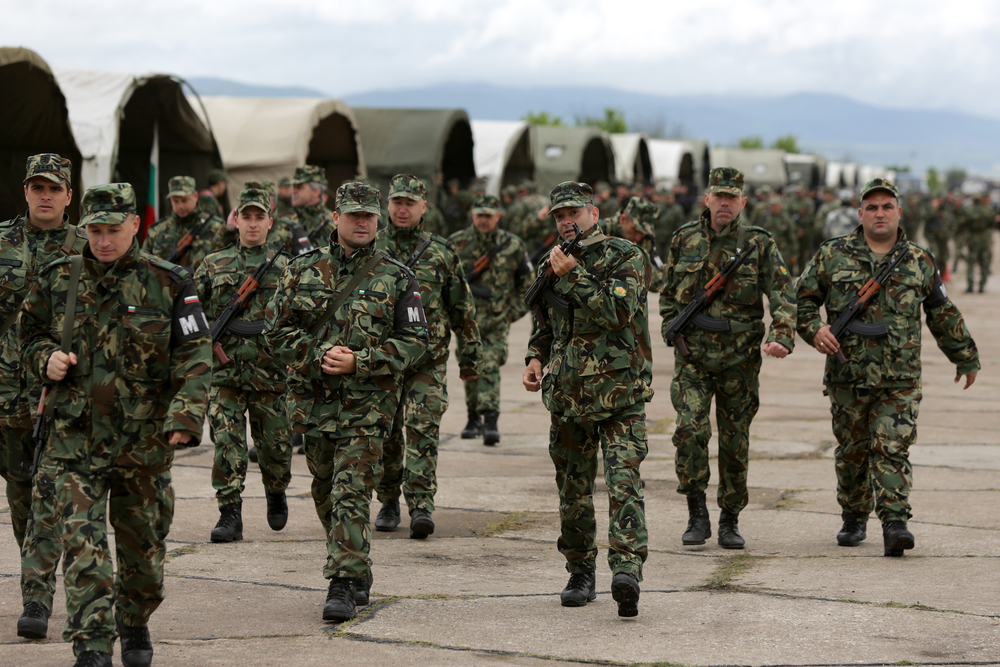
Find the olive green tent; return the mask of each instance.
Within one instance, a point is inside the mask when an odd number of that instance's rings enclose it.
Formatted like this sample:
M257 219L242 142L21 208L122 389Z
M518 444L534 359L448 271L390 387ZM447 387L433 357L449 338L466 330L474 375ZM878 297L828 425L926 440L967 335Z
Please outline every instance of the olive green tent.
M0 96L4 100L0 107L0 220L7 220L25 212L26 204L22 185L27 157L39 153L57 153L73 162L72 185L75 194L73 203L67 211L74 222L78 219L78 202L82 195L81 178L81 154L74 139L68 116L66 100L49 67L38 54L28 49L0 47Z
M433 201L437 191L435 179L440 176L444 182L457 178L465 188L476 175L473 152L473 138L469 120L465 111L458 109L393 109L352 107L357 122L369 178L384 191L393 176L400 173L414 174L428 185L428 197Z
M535 179L544 193L563 181L585 182L592 185L598 181L611 181L615 173L615 158L608 136L598 128L587 127L531 126L531 141L535 165Z
M772 149L711 148L709 152L710 156L711 168L726 167L733 167L744 173L745 184L757 187L765 185L772 186L783 186L787 184L787 175L784 161L785 151Z

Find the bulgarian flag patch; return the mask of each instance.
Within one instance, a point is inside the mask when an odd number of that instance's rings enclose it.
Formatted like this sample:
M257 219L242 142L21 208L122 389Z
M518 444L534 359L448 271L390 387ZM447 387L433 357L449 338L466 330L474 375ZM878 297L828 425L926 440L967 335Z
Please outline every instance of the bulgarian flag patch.
M130 314L134 314L136 311L136 307L134 306L128 306L127 308L127 312Z
M198 303L199 299L197 295L192 295L184 298L184 304Z

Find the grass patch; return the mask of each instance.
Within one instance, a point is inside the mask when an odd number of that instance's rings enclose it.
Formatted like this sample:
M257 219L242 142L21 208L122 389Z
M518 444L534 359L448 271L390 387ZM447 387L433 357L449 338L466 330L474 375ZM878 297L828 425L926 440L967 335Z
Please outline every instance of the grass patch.
M189 544L174 550L165 555L164 562L168 562L176 557L188 554L196 553L198 548L197 544Z
M725 558L723 563L716 569L708 583L701 586L694 587L694 590L706 590L728 592L737 592L747 590L742 587L732 584L733 579L742 576L757 562L763 559L747 553Z
M769 509L782 510L792 509L794 507L802 503L794 498L802 491L800 490L783 490L775 501L768 506Z
M523 518L530 512L524 511L510 513L500 521L488 524L480 529L471 532L478 537L492 537L500 535L508 531L517 529L523 527Z

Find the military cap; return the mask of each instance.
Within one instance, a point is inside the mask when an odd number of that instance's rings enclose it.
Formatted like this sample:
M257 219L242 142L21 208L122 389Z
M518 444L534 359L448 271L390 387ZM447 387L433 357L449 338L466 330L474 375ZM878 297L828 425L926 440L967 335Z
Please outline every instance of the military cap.
M744 174L737 169L730 167L719 167L711 170L709 178L709 185L708 190L713 193L718 192L727 193L740 196L744 196Z
M79 225L83 226L92 223L115 225L125 223L136 214L136 204L134 188L128 183L112 183L88 188L82 200L82 214Z
M54 182L70 186L72 165L70 160L53 153L45 153L31 156L27 159L25 183L35 176L40 176Z
M340 213L363 212L371 213L377 216L381 216L381 208L379 202L380 193L377 188L357 181L342 184L336 191L336 208Z
M864 187L861 192L860 198L862 202L871 192L879 190L886 191L899 200L899 192L896 186L889 180L881 178L876 178L869 181Z
M278 183L278 187L287 187L292 185L292 181L291 177L285 176L279 179Z
M260 180L258 181L248 181L244 183L244 190L249 189L254 189L265 190L273 201L276 195L276 189L275 182L270 180Z
M252 206L260 208L270 215L270 208L271 204L270 195L266 190L258 188L249 188L241 191L237 208L237 214L240 214L246 208Z
M593 203L593 190L589 184L568 181L558 184L550 193L550 213L562 208L573 207L582 207Z
M328 182L323 168L318 166L308 165L304 165L296 168L294 175L291 181L292 185L298 185L310 183L316 183L328 188Z
M169 179L168 184L168 197L185 197L196 194L195 178L188 176L176 176Z
M223 169L211 169L208 175L207 182L209 186L213 185L217 183L225 181L227 178L227 172Z
M389 189L388 198L401 197L416 200L421 200L425 199L426 193L426 187L424 183L414 175L408 174L398 174L391 179Z
M659 213L658 207L653 203L637 197L632 196L623 212L631 218L637 229L645 235L651 237L655 236L655 232L653 223Z
M610 184L604 181L598 181L595 185L594 189L597 192L607 193L612 191L612 188Z
M472 201L471 207L471 211L473 215L479 214L494 215L500 210L500 203L498 198L494 195L484 193L475 196Z
M521 189L530 194L537 193L539 190L539 186L537 182L532 180L525 180L520 184Z

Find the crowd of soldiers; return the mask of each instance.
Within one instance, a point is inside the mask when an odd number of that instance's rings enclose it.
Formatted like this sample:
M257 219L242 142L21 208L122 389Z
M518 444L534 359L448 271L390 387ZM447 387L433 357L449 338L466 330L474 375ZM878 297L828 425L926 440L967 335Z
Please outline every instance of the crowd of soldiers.
M396 531L405 501L411 539L432 536L439 430L448 402L446 379L452 333L469 416L461 437L499 444L500 371L507 361L509 326L531 310L533 323L521 382L552 412L549 443L560 501L560 550L570 576L560 604L577 608L595 599L597 543L593 496L598 461L602 459L610 502L608 559L619 616L635 616L648 547L640 466L647 453L645 404L653 398L648 292L659 291L663 341L674 350L675 470L690 513L682 544L703 544L712 534L707 502L711 402L715 399L719 432L718 541L726 549L745 548L737 521L748 500L749 427L757 408L762 353L780 359L792 353L796 333L828 359L824 377L837 439L838 498L844 521L837 544L857 547L873 510L881 521L886 556L900 556L915 543L908 529L910 473L907 451L913 441L920 394L920 308L941 349L970 387L980 367L975 343L945 291L951 238L959 255L980 269L979 292L987 281L996 213L980 198L904 199L890 181L875 178L856 195L760 189L749 199L742 172L727 167L712 169L707 192L565 182L544 196L531 181L493 195L454 182L429 184L408 173L392 177L385 195L363 178L341 184L331 196L323 168L303 164L289 180L247 182L231 212L224 212L225 173L213 173L201 192L190 175L169 178L170 215L150 226L142 243L134 190L127 182L95 186L83 194L79 229L67 223L72 164L55 153L29 157L24 185L28 212L0 226L3 301L0 382L4 450L0 459L22 564L21 637L45 638L53 603L55 567L63 558L68 619L63 635L82 665L109 665L115 638L120 638L124 665L150 665L154 653L146 622L164 597L163 564L173 509L170 469L175 448L199 444L207 417L215 455L211 476L220 516L208 539L224 543L243 539L242 497L251 460L261 469L269 528L284 529L293 450L301 449L313 478L311 494L327 539L325 621L345 622L369 601L372 584L371 531ZM874 274L892 272L863 312L854 298ZM107 521L115 529L117 575L108 548ZM373 493L381 505L373 523L369 506ZM764 296L771 315L770 332L764 330ZM920 230L933 249L911 242ZM839 326L847 311L858 321Z

